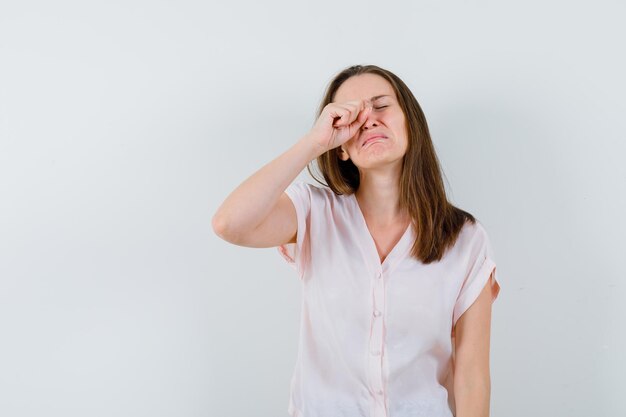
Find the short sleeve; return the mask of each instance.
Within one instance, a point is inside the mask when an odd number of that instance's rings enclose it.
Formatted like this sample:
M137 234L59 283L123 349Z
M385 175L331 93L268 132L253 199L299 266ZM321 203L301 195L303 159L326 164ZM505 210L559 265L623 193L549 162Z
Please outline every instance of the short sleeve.
M298 181L291 184L285 191L293 203L296 211L297 219L297 232L296 243L289 243L278 246L277 249L282 256L296 271L300 279L303 279L309 256L309 235L311 203L311 194L310 185L303 181Z
M496 274L496 265L493 250L488 236L486 230L477 220L473 227L473 235L468 246L469 256L469 267L459 294L455 304L453 315L453 327L467 309L475 302L488 281L490 282L493 304L499 293L500 289L499 280Z

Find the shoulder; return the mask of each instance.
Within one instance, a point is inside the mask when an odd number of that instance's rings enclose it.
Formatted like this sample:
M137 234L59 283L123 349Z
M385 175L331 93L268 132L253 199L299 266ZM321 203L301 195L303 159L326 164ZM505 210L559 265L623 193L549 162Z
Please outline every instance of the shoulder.
M320 185L313 184L308 182L304 180L294 180L288 187L288 189L296 189L305 190L311 192L317 192L315 193L323 192L324 188L328 188L327 187L323 187Z
M315 184L302 180L296 180L287 188L287 192L293 191L306 194L310 197L312 201L331 201L339 199L344 196L335 194L329 187L319 184Z
M464 224L459 234L459 238L468 243L488 239L488 234L486 229L484 225L477 219L476 219L474 223L468 220Z
M452 252L455 256L463 258L471 258L475 256L479 253L489 249L490 245L488 233L483 223L476 219L474 223L468 220L464 223L454 244L454 248Z

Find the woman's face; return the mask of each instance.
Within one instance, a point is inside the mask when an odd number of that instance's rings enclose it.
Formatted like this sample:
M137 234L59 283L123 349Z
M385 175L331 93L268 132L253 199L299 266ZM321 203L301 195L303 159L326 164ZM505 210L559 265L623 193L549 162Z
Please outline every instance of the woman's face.
M351 77L344 81L335 93L334 103L340 103L353 100L372 100L372 110L359 131L349 140L341 146L342 153L338 148L340 159L345 160L350 159L358 168L375 168L394 163L401 162L408 145L407 131L405 117L391 84L379 75L367 73ZM381 134L383 137L364 144L368 137Z

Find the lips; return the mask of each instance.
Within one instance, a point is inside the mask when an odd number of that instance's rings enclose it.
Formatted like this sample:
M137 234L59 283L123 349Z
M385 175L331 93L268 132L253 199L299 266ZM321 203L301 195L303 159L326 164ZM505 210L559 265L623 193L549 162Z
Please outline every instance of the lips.
M385 136L381 134L375 134L377 135L372 135L366 138L363 143L362 147L363 147L369 142L378 139L386 139L386 136Z

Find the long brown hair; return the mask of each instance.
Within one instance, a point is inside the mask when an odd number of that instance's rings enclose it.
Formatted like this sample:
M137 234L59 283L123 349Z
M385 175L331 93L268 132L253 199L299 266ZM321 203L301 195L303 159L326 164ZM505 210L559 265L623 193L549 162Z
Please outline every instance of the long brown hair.
M407 125L408 146L403 161L399 187L401 208L408 210L416 237L411 250L411 255L426 264L441 260L447 248L452 246L465 222L470 221L473 225L476 220L473 215L452 205L447 199L440 166L430 135L426 119L418 102L410 90L402 80L390 71L374 65L355 65L346 68L337 74L328 85L323 99L317 111L317 119L326 105L333 102L335 94L342 83L352 76L368 73L379 75L389 82L393 88L405 117ZM306 169L318 183L328 187L337 195L352 194L358 189L360 182L359 170L350 159L343 161L337 156L337 149L332 149L319 156L315 161L325 180L325 184L315 177L308 164Z

